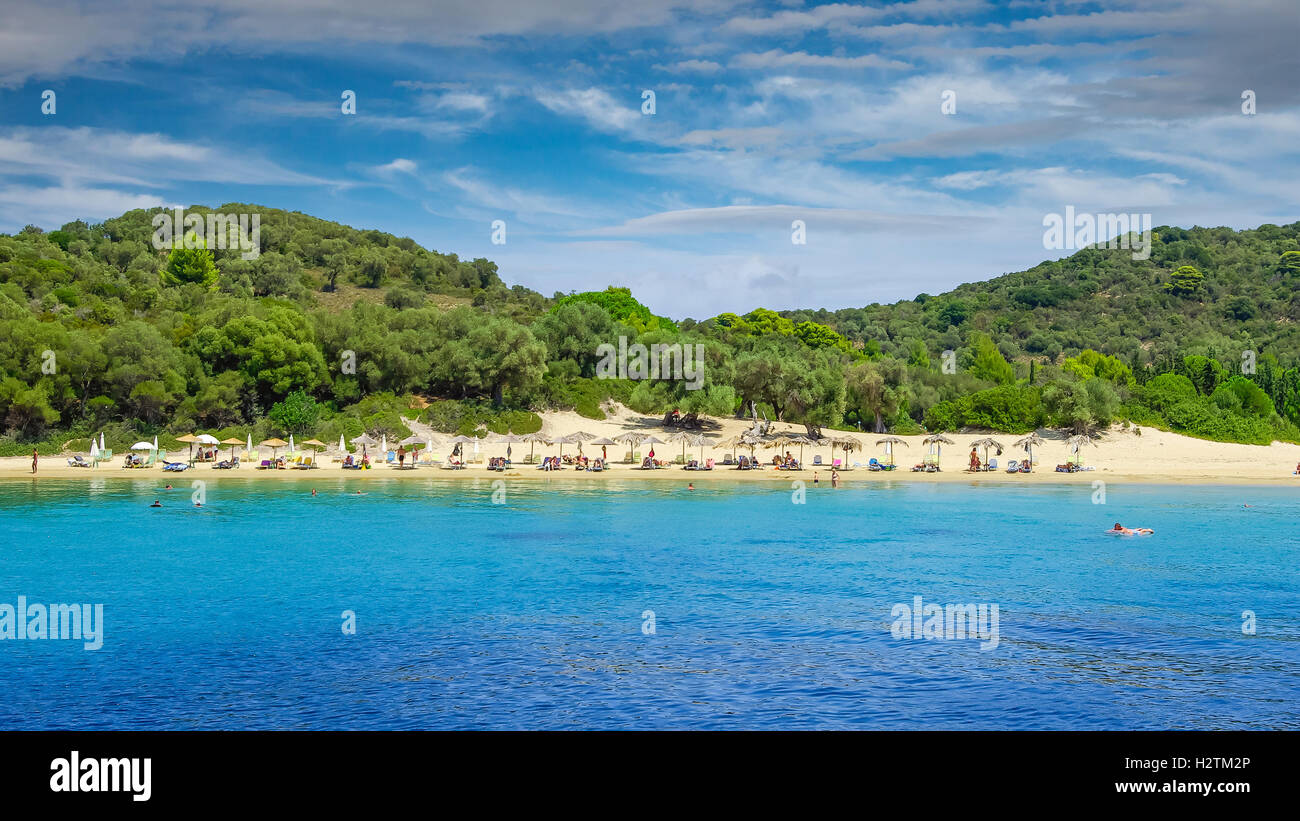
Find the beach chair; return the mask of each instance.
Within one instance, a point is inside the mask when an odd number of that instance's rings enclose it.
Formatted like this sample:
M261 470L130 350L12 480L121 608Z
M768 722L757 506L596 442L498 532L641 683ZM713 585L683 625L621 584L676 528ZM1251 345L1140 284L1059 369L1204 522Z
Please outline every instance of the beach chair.
M995 458L990 458L985 468L986 471L994 471L998 470L998 460Z
M68 465L72 467L85 467L87 468L91 467L91 463L87 462L78 454L67 459Z
M1008 466L1006 472L1011 473L1015 473L1019 472L1020 464L1018 460L1013 459L1008 461Z
M299 459L299 461L292 465L292 469L311 469L315 467L313 455L305 455Z
M813 466L818 467L823 466L823 461L821 455L814 455L813 462Z
M880 463L876 457L871 457L867 467L869 471L881 471L886 468Z

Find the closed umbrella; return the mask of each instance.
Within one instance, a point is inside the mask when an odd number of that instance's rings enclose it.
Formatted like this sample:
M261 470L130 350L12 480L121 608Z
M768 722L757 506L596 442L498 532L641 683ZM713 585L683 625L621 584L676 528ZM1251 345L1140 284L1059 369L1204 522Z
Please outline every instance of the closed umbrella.
M381 453L385 458L388 451L388 447L386 438L386 434L381 434Z
M296 449L294 442L294 438L292 432L290 435L288 447L290 453L294 452Z
M246 454L250 454L253 448L251 438L251 431L247 436L245 447L246 447Z
M156 434L153 440L152 447L154 451L158 451L158 442Z
M345 440L344 435L340 433L338 448L341 453L345 453L347 452Z

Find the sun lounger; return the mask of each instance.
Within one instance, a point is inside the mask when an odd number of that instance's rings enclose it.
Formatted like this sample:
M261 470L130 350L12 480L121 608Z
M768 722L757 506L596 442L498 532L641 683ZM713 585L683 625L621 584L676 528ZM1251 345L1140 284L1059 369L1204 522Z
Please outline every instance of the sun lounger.
M313 455L307 455L302 457L300 461L292 466L295 469L312 469L316 467Z
M163 470L171 472L182 472L190 468L189 463L179 462L165 462L164 465Z
M88 468L91 467L91 463L86 461L78 454L67 459L68 465L72 467L84 467Z
M821 455L814 455L813 462L813 466L823 466L823 461Z

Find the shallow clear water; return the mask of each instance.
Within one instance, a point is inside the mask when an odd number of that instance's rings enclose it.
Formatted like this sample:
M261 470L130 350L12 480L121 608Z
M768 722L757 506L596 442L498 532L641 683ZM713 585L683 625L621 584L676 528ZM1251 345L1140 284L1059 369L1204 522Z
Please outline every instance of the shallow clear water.
M1105 505L1094 505L1089 485L944 485L888 481L833 489L808 485L806 504L793 504L790 484L641 482L573 483L560 479L506 484L504 504L493 504L491 480L314 479L311 483L224 479L208 482L205 508L190 505L190 474L167 492L162 479L0 481L0 602L104 603L104 647L87 652L79 641L0 640L0 728L244 729L251 728L1297 728L1300 675L1300 492L1284 488L1108 486ZM1000 641L894 639L890 608L920 595L928 603L998 604ZM1115 521L1155 528L1153 538L1118 538L1101 533ZM1258 616L1256 635L1242 634L1244 609ZM356 613L356 635L341 630L344 609ZM646 610L654 611L654 634L642 632Z

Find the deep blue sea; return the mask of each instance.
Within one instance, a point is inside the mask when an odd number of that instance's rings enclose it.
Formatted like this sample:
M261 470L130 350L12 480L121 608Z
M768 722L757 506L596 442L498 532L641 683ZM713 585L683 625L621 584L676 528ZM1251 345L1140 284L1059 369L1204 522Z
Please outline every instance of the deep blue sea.
M1110 485L1101 505L1088 484L939 484L891 480L812 487L796 505L789 483L646 482L515 481L493 500L492 480L389 479L378 475L285 482L230 478L207 482L205 507L191 505L190 473L164 492L164 478L0 481L0 603L103 603L103 648L88 652L81 641L0 640L0 729L165 729L650 728L1123 729L1300 728L1300 491L1293 488ZM977 639L894 638L892 608L923 602L999 605L998 645L986 650ZM1155 536L1125 539L1102 534L1114 521L1155 528ZM1254 635L1243 633L1243 610L1255 613ZM355 612L355 634L345 634L343 611Z

